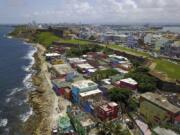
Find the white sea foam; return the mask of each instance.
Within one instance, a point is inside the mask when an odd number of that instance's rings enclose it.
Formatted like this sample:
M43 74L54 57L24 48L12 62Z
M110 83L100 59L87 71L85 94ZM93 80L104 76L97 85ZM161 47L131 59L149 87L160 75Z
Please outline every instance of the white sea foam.
M11 100L10 96L8 99L7 97L5 101L7 102L5 103L9 103Z
M26 122L33 113L33 109L31 107L29 111L25 113L20 115L19 118L20 116L21 121Z
M0 119L0 127L5 127L8 123L8 119L4 118L5 119Z
M31 71L32 66L35 62L35 60L33 56L34 54L37 50L38 49L34 48L28 52L26 56L23 57L23 59L27 59L31 61L30 62L28 66L25 66L21 67L24 68L22 69L28 72Z
M7 38L12 39L12 36L7 36Z
M22 58L27 59L29 59L31 61L28 66L24 66L22 67L24 71L29 72L31 72L31 73L27 74L25 78L23 79L23 83L26 88L28 89L32 87L32 81L31 76L32 78L32 70L31 69L33 65L35 62L35 60L33 56L34 54L37 50L38 49L34 48L33 49L29 51L27 55L24 57ZM30 43L26 43L26 42L23 44L28 44Z
M15 88L13 89L12 89L10 93L9 92L8 96L11 96L20 91L24 89L22 88Z

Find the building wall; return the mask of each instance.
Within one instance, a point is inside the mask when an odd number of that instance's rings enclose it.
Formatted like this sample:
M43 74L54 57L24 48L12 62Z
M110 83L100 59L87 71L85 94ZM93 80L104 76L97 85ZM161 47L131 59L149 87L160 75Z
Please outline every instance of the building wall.
M72 89L72 102L75 103L79 103L79 89L74 87Z
M146 100L142 100L141 98L140 108L140 112L147 121L153 124L158 124L159 122L159 125L162 121L162 123L171 120L171 118L172 114L171 114L167 111L157 106Z

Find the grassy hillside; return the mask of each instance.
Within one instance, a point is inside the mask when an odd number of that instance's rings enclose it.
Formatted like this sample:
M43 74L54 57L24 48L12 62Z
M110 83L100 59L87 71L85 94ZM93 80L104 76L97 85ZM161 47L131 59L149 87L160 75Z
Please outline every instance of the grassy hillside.
M47 47L52 44L53 41L55 41L59 40L59 37L55 36L53 33L49 32L40 32L42 33L37 33L34 39L34 41L39 43L45 46L46 47Z
M89 44L91 42L85 41L84 41L76 39L60 39L61 42L64 43L76 44L85 45Z
M168 80L180 80L180 71L179 73L180 68L180 64L176 64L169 61L165 59L160 59L151 57L148 53L144 52L141 52L130 48L122 47L124 46L112 45L107 45L109 49L110 48L116 50L117 50L128 53L129 54L131 54L137 56L142 56L146 58L150 58L150 59L155 66L152 68L150 69L155 73L156 71L159 75L160 72L161 74L166 76ZM164 79L163 77L162 79Z
M150 55L148 53L140 51L138 51L134 49L129 48L118 45L107 45L109 49L110 48L116 50L122 51L127 53L130 54L137 56L149 57Z
M156 64L155 70L159 71L166 74L169 78L177 79L180 80L180 64L176 64L164 59L157 59L155 60Z

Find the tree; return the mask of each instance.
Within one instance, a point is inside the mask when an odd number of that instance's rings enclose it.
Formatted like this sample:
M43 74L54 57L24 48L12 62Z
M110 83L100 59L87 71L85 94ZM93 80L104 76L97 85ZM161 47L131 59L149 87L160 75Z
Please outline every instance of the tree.
M125 77L130 77L137 81L138 83L138 91L144 93L142 92L154 91L156 88L157 82L156 84L156 79L148 74L149 70L148 68L140 67L137 68L133 71L129 72Z
M135 101L136 100L131 98L129 101L128 106L129 111L136 111L138 107L138 103Z
M95 40L96 39L95 36L91 35L89 38L89 40Z
M111 123L106 123L100 122L100 126L98 127L99 129L98 135L130 135L128 130L127 129L123 129L121 125L122 124L117 123L109 122Z
M123 102L126 106L128 103L128 101L132 94L132 91L128 90L130 89L122 88L112 88L109 93L109 96L112 101L119 102Z

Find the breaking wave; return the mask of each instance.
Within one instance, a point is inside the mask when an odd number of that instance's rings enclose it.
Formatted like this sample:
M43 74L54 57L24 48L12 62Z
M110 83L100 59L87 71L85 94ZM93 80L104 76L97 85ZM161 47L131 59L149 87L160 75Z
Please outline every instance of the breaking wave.
M33 113L33 109L31 107L30 110L27 112L23 114L22 114L19 116L22 122L26 122Z
M6 96L11 96L17 93L18 92L22 91L24 89L22 88L15 88L11 90L11 92Z
M8 123L8 119L4 118L5 119L0 119L0 127L6 127L6 126Z

